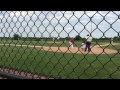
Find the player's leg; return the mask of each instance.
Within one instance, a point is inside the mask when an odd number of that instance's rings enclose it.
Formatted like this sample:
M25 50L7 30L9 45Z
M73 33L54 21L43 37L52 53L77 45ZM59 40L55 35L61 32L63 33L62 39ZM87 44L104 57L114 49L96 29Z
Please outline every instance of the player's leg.
M74 45L73 47L73 43L71 43L71 47L73 50Z
M83 52L84 50L84 48L80 48L82 49Z
M88 42L88 52L92 51L91 50L90 45L91 47L91 42Z
M71 49L71 46L72 44L69 40L69 49Z
M88 46L88 42L86 42L85 53L87 50Z

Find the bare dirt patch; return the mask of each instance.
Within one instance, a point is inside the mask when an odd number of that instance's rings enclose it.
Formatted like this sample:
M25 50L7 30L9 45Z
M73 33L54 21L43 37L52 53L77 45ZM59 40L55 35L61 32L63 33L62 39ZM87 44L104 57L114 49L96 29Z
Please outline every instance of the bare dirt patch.
M78 48L79 47L74 47L73 49L69 49L66 47L45 47L43 46L41 50L55 52L67 53L71 53L84 54L114 54L118 52L115 50L109 49L105 49L96 47L92 47L91 52L87 53L89 52L85 52ZM38 46L37 49L39 49Z

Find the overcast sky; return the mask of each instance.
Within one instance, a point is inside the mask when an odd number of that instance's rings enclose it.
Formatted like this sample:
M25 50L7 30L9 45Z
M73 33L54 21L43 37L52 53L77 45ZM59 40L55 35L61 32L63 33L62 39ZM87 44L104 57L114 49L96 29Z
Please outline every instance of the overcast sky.
M108 11L68 11L12 11L0 11L0 37L13 37L14 33L16 33L22 36L23 37L63 37L68 37L66 36L74 37L77 35L81 35L79 36L84 37L88 34L92 32L92 36L95 38L101 38L102 36L109 37L113 37L117 36L120 31L120 21L119 17L120 15L120 11L112 11L114 12ZM91 21L90 19L91 17Z

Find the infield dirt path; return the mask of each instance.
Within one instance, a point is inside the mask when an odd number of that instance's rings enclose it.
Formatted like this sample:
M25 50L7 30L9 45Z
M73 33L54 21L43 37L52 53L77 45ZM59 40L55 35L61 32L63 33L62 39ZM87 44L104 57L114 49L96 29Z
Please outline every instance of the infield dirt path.
M85 52L78 48L79 47L75 47L72 49L68 49L68 47L56 47L42 46L26 45L22 45L8 44L0 44L2 46L9 46L22 47L29 47L34 48L39 50L48 51L55 52L68 53L72 53L85 54L113 54L117 53L117 50L109 49L105 48L104 50L101 46L106 46L110 44L98 45L92 46L91 51L92 52L87 53L89 52ZM118 45L118 43L114 43L116 44L112 44L114 45Z

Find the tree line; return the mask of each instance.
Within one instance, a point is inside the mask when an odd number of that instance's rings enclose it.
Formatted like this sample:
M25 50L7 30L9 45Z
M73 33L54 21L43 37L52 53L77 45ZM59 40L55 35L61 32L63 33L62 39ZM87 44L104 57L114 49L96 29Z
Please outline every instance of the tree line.
M0 37L2 39L7 39L20 40L33 40L38 41L45 40L43 41L48 40L52 40L54 39L51 37L22 37L18 34L14 34L12 38L10 37ZM111 38L106 37L104 38L98 38L100 39L96 38L93 38L93 40L97 41L97 40L101 41L108 40L108 42ZM84 38L83 38L78 35L76 35L74 39L76 40L74 41L78 41L81 40L79 41L86 39ZM113 40L116 41L120 41L120 36L116 37L114 37ZM61 40L68 40L71 38L69 37L61 38L63 37L59 38L60 41ZM57 38L53 38L56 40L59 40Z

